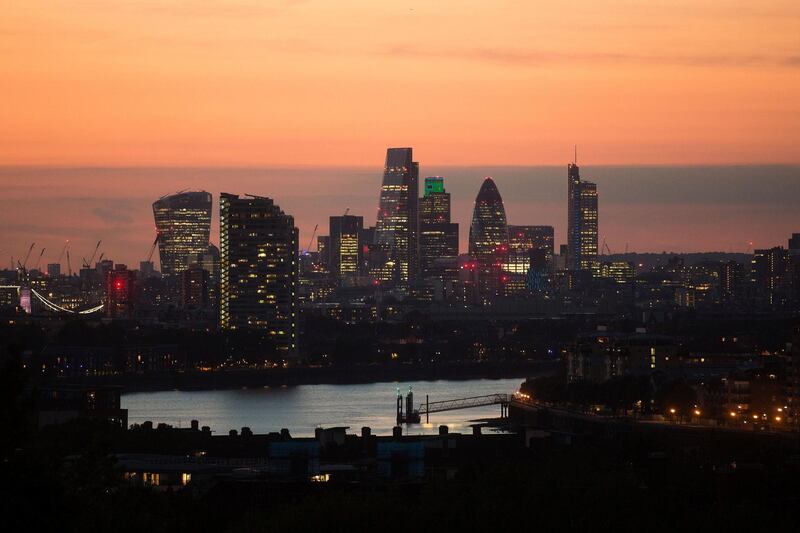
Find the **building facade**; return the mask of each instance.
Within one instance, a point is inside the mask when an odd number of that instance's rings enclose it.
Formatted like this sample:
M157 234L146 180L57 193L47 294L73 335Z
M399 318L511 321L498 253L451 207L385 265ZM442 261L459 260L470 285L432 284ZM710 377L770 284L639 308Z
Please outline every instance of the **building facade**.
M181 273L180 296L180 305L182 309L189 310L203 310L210 308L210 293L209 289L210 281L210 273L199 264L195 263Z
M444 178L440 176L425 178L423 193L423 197L419 199L419 224L449 223L451 220L451 198L450 193L446 192L444 184Z
M116 318L130 317L134 309L135 285L135 272L127 269L126 265L121 264L117 264L114 268L107 271L104 276L106 289L105 308L107 317Z
M469 254L475 261L479 297L482 303L487 303L503 293L503 265L507 263L509 241L506 215L502 199L496 185L490 176L484 180L476 198L469 235Z
M253 196L241 197L223 192L220 199L220 324L223 329L256 329L268 332L280 353L293 356L297 351L297 332L298 328L297 289L299 271L298 250L298 233L293 217L284 213L270 198Z
M719 298L720 302L725 304L740 303L743 301L746 293L745 288L746 275L744 265L735 261L727 261L720 265L718 274L719 284Z
M329 233L328 268L333 278L340 283L345 283L355 280L362 272L364 244L361 240L364 232L363 223L363 216L346 215L342 216L330 216Z
M554 254L554 228L550 226L530 225L520 226L511 224L508 228L509 240L509 248L508 261L505 268L508 273L526 275L531 267L531 250L543 250L548 258Z
M199 192L185 192L163 197L153 203L153 210L158 239L159 254L162 274L167 279L178 275L188 267L192 258L207 251L209 244L212 204L212 196L209 192L201 191Z
M750 279L756 301L760 304L774 307L781 304L788 291L786 290L789 280L787 274L790 270L790 256L788 250L781 246L768 249L756 249L751 262Z
M567 265L570 270L590 270L595 274L599 273L598 250L598 199L596 183L581 180L579 167L574 163L568 164L568 244Z
M423 278L435 278L455 281L458 277L459 231L459 225L451 222L451 210L450 193L446 192L444 185L444 177L426 177L423 196L419 201L419 233L420 273Z
M418 239L418 182L419 166L413 159L412 148L388 148L386 157L375 232L374 249L370 249L371 275L381 281L406 284L416 278L419 266Z

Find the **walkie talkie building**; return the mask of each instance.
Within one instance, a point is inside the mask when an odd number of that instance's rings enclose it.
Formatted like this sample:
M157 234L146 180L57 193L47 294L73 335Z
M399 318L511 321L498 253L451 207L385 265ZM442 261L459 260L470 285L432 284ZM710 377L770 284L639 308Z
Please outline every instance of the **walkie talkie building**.
M204 191L197 192L183 192L163 197L153 203L153 210L158 239L159 254L162 275L168 278L179 275L198 255L208 252L212 207L212 195Z

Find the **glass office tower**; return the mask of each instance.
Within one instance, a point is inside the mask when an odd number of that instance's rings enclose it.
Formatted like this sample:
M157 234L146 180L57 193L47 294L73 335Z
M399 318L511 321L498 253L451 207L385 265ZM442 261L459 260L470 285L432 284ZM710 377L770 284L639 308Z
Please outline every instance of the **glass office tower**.
M212 195L204 191L197 192L183 192L163 197L153 203L153 210L158 239L159 254L162 274L167 279L178 276L199 255L208 251L212 206Z

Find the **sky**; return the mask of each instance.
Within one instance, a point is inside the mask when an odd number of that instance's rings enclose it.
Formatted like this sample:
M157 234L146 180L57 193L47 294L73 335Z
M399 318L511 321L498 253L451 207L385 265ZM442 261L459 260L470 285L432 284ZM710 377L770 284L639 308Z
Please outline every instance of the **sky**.
M134 0L0 0L0 164L183 166L370 165L375 154L388 146L424 146L430 165L560 165L570 158L573 144L580 145L583 161L598 165L800 163L800 3L795 0L581 0L553 2L526 0Z
M135 265L146 255L153 234L151 202L158 197L184 188L231 192L269 195L298 221L303 249L315 226L348 207L373 224L385 148L413 145L424 175L443 174L454 197L454 220L460 223L464 249L472 202L484 175L493 175L505 200L511 223L555 225L557 242L565 239L565 167L576 145L585 176L598 182L601 206L600 238L614 250L662 251L735 250L784 244L789 233L800 230L796 207L800 182L800 3L795 0L581 0L554 2L527 0L381 0L0 0L0 267L26 251L32 241L48 248L44 261L69 238L76 257L87 256L100 238L107 257Z

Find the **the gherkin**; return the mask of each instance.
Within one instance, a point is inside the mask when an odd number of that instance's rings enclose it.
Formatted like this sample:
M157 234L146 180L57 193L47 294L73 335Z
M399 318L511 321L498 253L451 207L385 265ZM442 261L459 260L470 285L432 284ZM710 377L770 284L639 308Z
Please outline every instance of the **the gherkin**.
M478 298L484 304L491 304L492 300L504 294L504 284L506 280L502 270L508 256L508 226L503 201L493 179L486 177L476 198L470 230L469 241L469 254L476 262Z
M469 254L478 261L491 260L508 249L508 229L505 211L502 199L496 185L491 177L486 177L476 198L469 235Z

